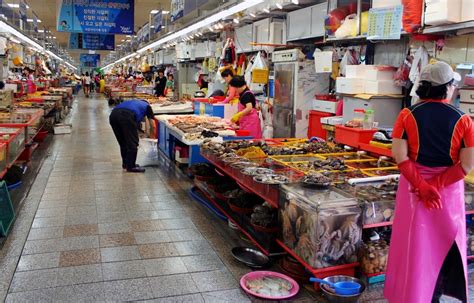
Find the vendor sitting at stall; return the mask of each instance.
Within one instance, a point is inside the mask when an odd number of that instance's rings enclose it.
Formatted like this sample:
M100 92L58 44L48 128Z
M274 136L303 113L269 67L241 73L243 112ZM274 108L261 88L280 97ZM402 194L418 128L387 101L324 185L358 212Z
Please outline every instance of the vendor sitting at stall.
M220 103L227 103L236 104L238 101L238 95L235 88L229 85L230 82L234 76L234 74L231 69L226 69L221 72L221 76L224 80L228 86L226 99Z
M249 131L251 136L255 139L261 139L262 137L261 124L257 109L256 108L256 99L253 93L249 89L243 76L235 76L229 83L230 87L234 88L239 95L239 101L238 108L239 112L232 117L231 121L239 124L239 129Z
M153 111L149 103L143 100L130 100L121 103L114 108L110 114L109 121L118 142L120 146L120 150L122 159L122 168L127 170L127 172L141 173L146 171L144 168L140 167L135 163L137 156L137 150L139 143L139 136L138 132L142 121L146 116L149 127L149 137L154 139L154 116Z

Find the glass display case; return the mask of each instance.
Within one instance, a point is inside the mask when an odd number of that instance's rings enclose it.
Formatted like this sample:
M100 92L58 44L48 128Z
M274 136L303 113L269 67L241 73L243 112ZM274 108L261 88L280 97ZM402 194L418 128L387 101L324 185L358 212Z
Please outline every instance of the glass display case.
M389 180L383 183L364 184L353 186L346 183L337 184L336 187L356 198L362 206L362 219L363 225L369 225L393 221L395 209L395 202L397 187L398 189L397 182Z
M9 119L0 119L0 126L11 127L24 127L25 135L27 142L31 142L41 127L44 114L44 110L40 109L17 108L12 114Z
M362 245L361 250L360 257L361 269L364 274L373 274L382 273L386 271L387 262L389 249L389 245L383 240L376 241L370 241Z
M319 190L307 187L301 184L282 185L281 190L279 209L279 218L281 226L281 239L284 244L310 266L317 269L357 262L357 249L360 244L362 231L360 208L356 200L349 195L337 189Z
M8 127L0 126L0 142L7 144L7 165L12 165L15 161L21 154L25 147L25 134L24 127Z

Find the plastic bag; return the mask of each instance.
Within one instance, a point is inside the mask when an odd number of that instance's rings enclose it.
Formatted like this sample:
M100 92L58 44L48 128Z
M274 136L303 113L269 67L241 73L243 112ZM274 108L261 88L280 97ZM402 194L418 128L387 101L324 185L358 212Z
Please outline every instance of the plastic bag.
M342 25L337 29L335 33L335 37L339 39L353 36L357 36L358 34L357 22L358 18L356 14L347 15Z
M140 165L141 166L152 166L157 165L159 164L157 139L152 139L144 138L139 140L139 145L137 153L137 158L136 163Z
M408 82L411 66L411 60L412 60L411 56L407 56L404 61L397 70L393 77L393 79L396 85L402 87L406 86Z

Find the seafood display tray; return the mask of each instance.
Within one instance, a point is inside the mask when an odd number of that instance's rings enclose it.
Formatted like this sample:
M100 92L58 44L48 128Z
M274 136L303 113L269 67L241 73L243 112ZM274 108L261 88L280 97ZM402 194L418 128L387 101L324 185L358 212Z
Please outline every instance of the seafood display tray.
M265 255L269 255L273 253L277 253L281 251L275 241L276 234L269 234L260 232L253 229L249 216L238 214L232 211L227 203L219 199L200 181L195 182L195 187L202 195L209 202L219 210L247 236L258 249L262 251Z

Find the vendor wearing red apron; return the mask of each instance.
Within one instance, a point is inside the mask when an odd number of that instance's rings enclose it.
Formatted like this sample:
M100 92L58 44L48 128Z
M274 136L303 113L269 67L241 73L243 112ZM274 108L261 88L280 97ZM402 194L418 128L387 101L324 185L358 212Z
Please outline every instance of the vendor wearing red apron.
M229 83L230 86L236 89L236 91L239 95L238 113L237 113L232 117L231 121L239 124L240 130L245 130L249 131L251 136L255 139L261 139L262 137L261 124L257 109L256 108L256 99L253 93L249 89L243 76L235 76Z
M415 303L438 302L443 294L457 298L463 302L467 302L467 275L465 209L464 200L464 176L473 168L474 150L474 132L471 118L448 103L455 90L455 81L460 81L460 75L454 72L450 66L442 61L427 66L422 70L419 87L416 92L422 101L413 106L402 110L398 117L394 127L392 152L401 173L396 202L396 207L386 275L385 296L391 303Z

